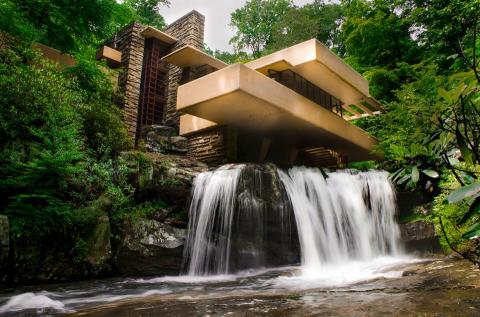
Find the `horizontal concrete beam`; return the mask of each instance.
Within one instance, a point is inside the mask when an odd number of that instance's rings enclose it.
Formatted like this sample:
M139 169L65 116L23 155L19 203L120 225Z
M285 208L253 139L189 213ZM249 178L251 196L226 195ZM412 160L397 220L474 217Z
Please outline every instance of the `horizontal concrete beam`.
M109 67L113 68L118 67L121 63L122 53L119 51L115 49L111 48L107 46L102 46L96 53L96 59L99 60L105 59Z

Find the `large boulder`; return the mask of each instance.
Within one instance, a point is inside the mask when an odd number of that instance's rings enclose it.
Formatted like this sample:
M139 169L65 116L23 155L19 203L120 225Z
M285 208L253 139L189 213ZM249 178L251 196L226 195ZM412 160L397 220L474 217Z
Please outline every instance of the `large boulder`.
M129 183L133 185L136 189L136 198L137 202L152 201L162 201L172 207L175 211L179 211L183 209L187 206L193 181L198 174L208 170L207 166L200 162L181 155L169 155L154 153L141 153L133 151L122 153L122 157L126 162L129 169Z
M86 239L86 250L85 260L90 266L90 271L95 271L95 275L101 272L107 272L111 270L110 264L112 255L110 239L111 237L111 233L110 224L108 216L104 215L97 218L97 222L88 235Z
M293 210L284 186L279 177L277 167L272 164L246 164L242 169L237 186L235 209L232 217L231 250L229 269L233 272L252 268L275 267L296 264L300 262L300 248ZM221 235L215 239L222 239Z
M406 223L400 225L401 235L402 239L405 243L406 251L411 252L423 254L436 253L440 253L442 250L438 238L435 233L434 224L431 222L423 220L419 220L414 222Z
M183 247L186 235L186 229L178 228L169 225L155 220L141 218L126 220L124 224L123 233L115 258L115 264L117 269L120 274L130 276L167 275L177 275L182 271Z
M431 208L432 196L421 191L409 191L401 190L397 192L397 197L398 213L400 218L405 218L414 214L421 214L425 215L431 213Z
M150 125L142 128L142 137L144 144L145 150L149 152L162 153L170 153L183 154L187 153L188 139L184 137L176 135L176 130L171 127L163 125Z
M442 251L438 238L436 235L434 225L431 221L427 220L432 213L433 206L432 203L432 196L420 191L399 191L397 194L397 202L399 211L399 215L401 235L406 251L411 253L424 254L441 253ZM418 220L419 218L424 220Z

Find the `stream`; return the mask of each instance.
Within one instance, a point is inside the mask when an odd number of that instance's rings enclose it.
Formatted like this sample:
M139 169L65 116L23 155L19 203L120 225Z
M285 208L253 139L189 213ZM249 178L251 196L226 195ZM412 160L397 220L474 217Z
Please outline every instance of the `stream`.
M412 258L380 258L366 263L361 262L324 269L322 277L314 278L302 274L302 269L298 267L287 267L268 270L244 271L237 274L193 278L188 276L135 279L110 279L16 289L14 294L4 293L0 295L0 315L5 316L51 316L55 315L84 316L127 316L131 317L150 316L303 316L318 315L341 316L478 316L480 311L480 272L466 261L442 258L421 260Z
M0 293L0 314L7 316L43 316L63 314L75 316L294 316L328 315L334 316L480 316L480 272L467 262L448 258L419 259L403 252L398 226L395 220L396 208L395 191L385 171L362 172L347 170L324 173L316 168L295 167L285 171L265 166L240 164L223 166L213 171L201 173L194 182L189 213L189 226L184 251L184 275L174 276L108 279L6 290Z

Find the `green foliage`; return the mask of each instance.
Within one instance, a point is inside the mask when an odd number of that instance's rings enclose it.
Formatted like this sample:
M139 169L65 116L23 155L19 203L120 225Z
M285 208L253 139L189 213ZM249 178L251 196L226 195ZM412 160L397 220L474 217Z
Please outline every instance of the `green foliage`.
M455 190L448 195L447 199L449 203L455 203L465 199L468 198L480 195L480 183L471 183L473 184L466 185L459 188Z
M13 241L56 240L63 241L62 250L71 256L74 262L80 263L86 254L87 246L84 237L100 216L122 214L124 210L132 209L134 189L128 182L129 169L125 161L118 157L119 153L132 146L121 116L121 111L112 101L119 99L114 82L115 74L93 58L99 45L125 25L135 20L160 28L164 27L164 20L158 12L158 6L169 2L165 1L140 0L118 1L112 0L50 1L28 0L6 0L0 2L0 107L0 212L9 216ZM77 62L74 67L64 69L39 57L37 52L31 49L32 42L38 42L72 54Z
M480 237L480 222L475 224L474 224L470 227L467 230L463 235L462 237L470 239L476 239Z
M384 103L388 114L378 117L359 119L356 124L375 135L380 140L376 152L385 155L384 167L394 172L391 176L396 183L411 189L421 188L438 194L434 203L436 228L442 238L442 245L447 250L451 249L480 266L479 250L473 250L467 239L478 239L480 232L479 222L480 202L478 183L480 163L480 109L478 61L478 14L480 7L480 1L383 1L346 0L341 2L345 9L345 21L342 25L342 36L346 60L354 67L365 74L370 83L370 92Z
M411 214L406 216L400 217L401 218L397 221L402 224L405 223L409 223L418 221L422 220L423 221L427 221L431 222L432 221L430 215L426 216L422 214L417 213L413 213Z
M294 6L292 0L249 0L244 6L234 11L231 15L231 25L235 30L235 36L231 38L230 43L234 45L238 51L245 48L251 51L254 57L258 57L264 49L271 45L273 33L272 26L276 24L284 15L289 10Z
M127 219L135 221L142 218L150 218L157 212L168 207L164 202L160 201L148 201L138 205L134 205L126 206L122 209L121 209L112 216L112 220L115 222L120 223Z
M129 138L121 116L121 110L112 102L117 96L112 84L113 72L93 61L87 57L82 55L77 55L76 58L78 62L74 67L66 70L67 74L75 77L78 90L82 91L82 97L84 102L77 105L77 109L81 115L82 129L82 133L89 148L93 150L98 157L115 154L131 146L131 141Z
M81 61L76 68L64 71L40 58L26 45L7 38L1 42L0 61L0 181L1 211L9 215L13 237L30 239L46 236L64 236L68 242L99 214L94 210L86 207L103 194L116 193L110 195L114 204L121 205L131 200L131 195L121 168L114 165L122 165L114 157L114 153L126 145L126 135L118 112L112 102L111 88L99 89L100 85L107 85L107 78L94 70L95 65L90 65L90 73Z
M345 54L349 63L361 68L385 66L389 69L395 68L397 63L402 62L412 63L417 61L420 55L420 51L416 42L411 38L410 29L412 25L412 21L401 14L400 8L390 1L377 1L352 0L343 2L346 12L346 17L342 27L342 36L345 47Z
M0 24L1 28L11 34L24 37L27 34L29 39L33 39L46 45L52 46L63 51L71 52L91 43L97 43L102 39L112 34L114 26L113 19L113 15L115 8L120 5L114 0L52 0L48 1L36 0L4 0L0 6L2 13L2 19L7 16L10 21L5 21Z
M81 263L87 254L88 250L88 245L86 241L82 239L78 239L75 244L71 251L71 252L73 256L73 261L76 263Z
M38 42L69 53L77 52L87 48L95 48L121 28L135 20L162 29L165 25L163 17L157 12L160 5L169 5L167 0L129 0L125 1L105 0L3 0L0 4L0 29L25 40Z
M349 168L361 170L368 170L377 168L377 163L374 161L363 161L359 162L352 162L347 164L347 168Z
M408 1L402 1L406 4L403 6L405 13L409 15L414 20L417 27L416 35L418 36L419 42L424 43L425 49L430 51L437 61L438 64L444 66L445 70L457 60L448 58L454 54L459 55L461 50L461 46L468 47L472 47L472 32L476 23L478 12L480 12L480 1L476 0L469 1L463 0L415 0L413 5Z
M179 221L187 222L188 220L188 211L184 209L183 209L176 211L172 212L169 216L173 219Z
M144 24L152 26L156 28L161 29L165 26L165 22L163 18L158 11L160 6L169 4L169 0L127 0L123 3L128 7L132 8L135 13L135 19Z
M461 223L461 221L468 209L468 204L464 201L460 200L447 204L445 202L453 189L458 188L460 185L452 173L444 172L443 175L442 180L439 185L442 191L434 200L434 205L433 209L435 217L436 230L439 234L441 244L445 251L450 251L450 248L447 242L447 238L451 244L462 249L464 246L466 241L462 236L466 229L471 226L472 222ZM440 218L442 219L445 232L444 236L439 222Z
M317 39L329 47L336 49L339 45L338 30L341 19L343 13L342 8L339 4L333 3L327 3L317 0L302 7L295 7L289 10L281 17L279 21L272 26L273 33L271 42L267 48L271 51L275 51L313 38Z
M480 214L480 199L478 199L478 195L479 196L477 193L476 197L470 205L469 208L468 212L467 212L459 223L462 224L469 220L470 219Z
M208 54L228 64L242 63L246 63L254 59L253 56L250 55L245 52L241 51L238 51L234 53L232 53L224 51L217 50L213 50L207 46L206 45L204 49L207 54Z
M14 51L7 49L0 52L0 92L0 119L2 123L0 127L0 170L3 201L9 201L6 212L11 215L16 215L21 218L28 217L32 212L34 217L41 213L48 214L51 221L70 223L69 215L72 206L62 201L62 197L69 196L69 179L74 178L82 169L83 152L79 134L78 116L73 106L78 102L79 94L69 92L72 83L64 78L52 65L45 64L40 68L21 63L30 55L21 55ZM44 224L36 218L32 225L42 228ZM27 51L27 47L20 49Z

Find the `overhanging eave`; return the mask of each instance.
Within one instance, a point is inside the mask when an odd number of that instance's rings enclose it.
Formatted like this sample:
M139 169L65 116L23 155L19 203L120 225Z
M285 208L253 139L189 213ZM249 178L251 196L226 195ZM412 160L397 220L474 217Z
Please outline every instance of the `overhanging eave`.
M204 65L208 65L213 67L216 69L221 69L227 66L226 63L196 48L189 45L185 45L179 49L163 57L162 60L181 67L191 67L195 68Z
M354 161L372 159L377 158L370 154L376 140L361 129L349 123L335 114L258 72L239 64L235 64L211 74L183 85L178 88L177 110L218 124L232 126L261 134L269 137L282 139L303 148L322 146L329 148L348 156L349 160Z

